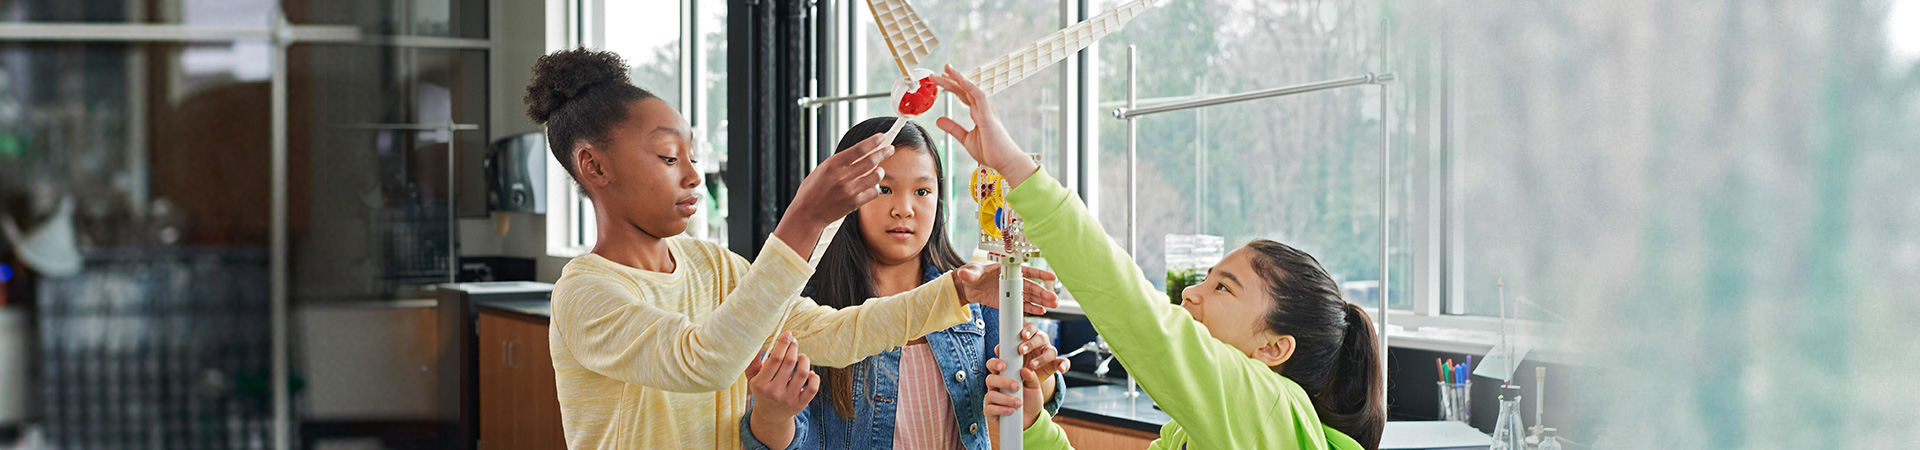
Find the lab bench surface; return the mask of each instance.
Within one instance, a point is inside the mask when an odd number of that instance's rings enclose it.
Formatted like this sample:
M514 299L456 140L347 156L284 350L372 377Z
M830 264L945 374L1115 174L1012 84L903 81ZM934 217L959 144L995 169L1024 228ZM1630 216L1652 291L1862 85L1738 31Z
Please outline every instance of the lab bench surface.
M494 311L523 320L544 325L550 323L551 309L551 302L547 300L483 300L474 302L476 306L483 311Z
M1151 398L1143 391L1129 398L1124 385L1094 385L1068 388L1064 393L1057 421L1077 448L1143 448L1158 436L1159 429L1171 420L1165 412L1155 407ZM1416 449L1484 449L1490 444L1491 438L1462 422L1430 421L1391 421L1386 424L1381 443L1381 449L1411 450Z

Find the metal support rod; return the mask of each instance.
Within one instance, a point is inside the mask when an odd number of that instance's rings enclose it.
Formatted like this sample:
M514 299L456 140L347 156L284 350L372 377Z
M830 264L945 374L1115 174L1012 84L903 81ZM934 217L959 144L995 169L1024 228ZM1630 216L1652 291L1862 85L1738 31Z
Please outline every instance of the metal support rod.
M457 283L460 267L458 243L459 239L459 222L457 197L458 185L458 154L456 150L455 124L448 123L445 129L447 133L447 191L445 192L448 233L446 241L447 260L446 265L447 270L446 283Z
M275 449L291 449L292 428L290 387L288 381L290 369L288 314L289 290L289 233L288 166L289 162L288 131L288 52L292 41L288 33L282 33L288 26L283 12L275 12L272 37L270 96L270 254L270 383L273 401L272 444Z
M1137 142L1137 120L1132 117L1125 117L1127 126L1128 182L1127 218L1128 222L1128 254L1135 264L1139 265L1139 236L1137 214L1138 171ZM1137 48L1130 44L1127 48L1127 83L1126 96L1128 109L1134 108L1137 96ZM1129 372L1126 396L1131 398L1138 396L1137 383Z
M1377 318L1379 330L1377 335L1382 367L1385 368L1390 352L1387 342L1390 276L1390 222L1389 218L1390 206L1390 162L1388 142L1389 132L1387 92L1387 86L1383 83L1379 85L1380 120L1380 226L1380 277L1378 313ZM1383 387L1390 381L1384 369L1381 374ZM1383 388L1382 395L1386 395Z
M844 96L828 97L803 97L796 100L796 104L803 108L813 108L832 103L845 102L860 100L891 97L891 92L874 92L870 93Z
M999 316L999 354L1005 363L1001 375L1018 382L1021 378L1020 371L1025 365L1024 357L1017 349L1020 342L1019 334L1023 327L1023 278L1020 274L1024 256L1004 256L998 258L1001 266ZM1039 407L1039 405L1023 405L1013 413L999 418L1000 450L1020 450L1022 446L1023 421L1025 408ZM1014 396L1023 396L1018 391Z
M284 42L307 41L352 42L361 40L363 36L357 27L344 26L272 24L265 26L235 26L188 24L124 24L61 22L46 23L14 23L0 24L0 40L11 41L122 42L200 42L223 43L242 40L254 40Z
M448 221L447 260L448 273L446 282L451 283L456 282L459 271L458 238L457 187L457 157L455 132L479 130L478 124L446 123L434 124L350 123L332 126L338 129L391 131L446 131L448 140L447 145L447 189L446 193Z
M479 125L475 124L452 123L434 124L398 124L376 123L350 123L334 125L330 128L342 129L365 130L396 131L468 131L479 130Z
M408 48L492 50L492 41L487 39L371 34L362 33L357 27L332 25L289 25L279 29L268 26L180 24L51 22L47 23L16 23L0 24L0 40L9 41L72 42L194 42L223 43L252 40L272 41L279 38L276 33L291 33L290 42L310 42L323 41L337 44Z
M1348 78L1291 86L1281 87L1205 98L1189 101L1135 109L1131 104L1126 108L1117 109L1113 112L1114 118L1129 119L1142 116L1203 107L1242 102L1251 100L1369 84L1381 84L1395 80L1395 75L1391 73L1361 75Z

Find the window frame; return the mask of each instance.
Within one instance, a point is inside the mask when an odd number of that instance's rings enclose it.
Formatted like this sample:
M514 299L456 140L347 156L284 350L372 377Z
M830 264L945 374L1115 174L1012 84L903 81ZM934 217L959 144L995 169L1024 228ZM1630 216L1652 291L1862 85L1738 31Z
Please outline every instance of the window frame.
M550 209L547 215L547 255L555 257L577 257L590 252L598 235L592 204L564 168L557 163L548 165L548 194ZM705 134L708 103L702 92L705 86L706 41L700 26L699 0L676 0L679 4L678 71L677 84L681 95L679 108L695 131L695 152L710 148ZM547 52L579 47L602 49L606 43L606 0L547 0L548 20ZM702 175L709 166L718 174L718 161L702 161ZM709 237L724 244L725 235ZM707 220L726 220L710 216ZM724 159L722 155L709 156Z

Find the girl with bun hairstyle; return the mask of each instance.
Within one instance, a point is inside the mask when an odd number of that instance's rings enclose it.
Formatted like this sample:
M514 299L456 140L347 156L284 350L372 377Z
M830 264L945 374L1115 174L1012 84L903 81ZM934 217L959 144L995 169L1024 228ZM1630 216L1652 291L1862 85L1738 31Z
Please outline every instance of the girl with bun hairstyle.
M1040 168L1013 143L980 90L949 67L945 76L934 76L936 83L969 106L975 128L969 130L947 117L937 122L981 164L998 170L1010 185L1007 202L1024 219L1026 236L1051 260L1073 262L1053 266L1127 371L1171 418L1149 448L1162 449L1376 450L1385 424L1380 347L1366 312L1341 297L1339 286L1311 255L1275 241L1257 240L1235 250L1210 269L1204 281L1183 290L1181 305L1173 306L1112 241L1083 204ZM1069 449L1065 434L1039 407L1040 387L1033 371L1023 368L1020 382L998 375L1005 364L997 359L988 361L986 414L1003 417L1024 403L1024 449Z
M552 295L549 341L567 446L573 449L636 449L741 448L738 430L750 390L797 386L782 396L763 396L761 408L778 411L788 404L806 405L820 382L808 365L845 366L909 340L971 320L969 302L996 302L998 267L970 265L908 291L840 310L797 296L812 272L806 260L825 226L878 195L879 163L894 154L876 135L824 161L803 182L759 256L751 262L713 243L680 236L697 207L701 176L694 168L690 128L676 111L648 91L630 83L626 64L614 53L577 49L546 54L536 62L525 99L528 117L545 126L553 156L592 201L598 236L593 250L567 263ZM1030 310L1053 304L1052 293L1029 282ZM1051 273L1028 271L1026 277L1052 279Z

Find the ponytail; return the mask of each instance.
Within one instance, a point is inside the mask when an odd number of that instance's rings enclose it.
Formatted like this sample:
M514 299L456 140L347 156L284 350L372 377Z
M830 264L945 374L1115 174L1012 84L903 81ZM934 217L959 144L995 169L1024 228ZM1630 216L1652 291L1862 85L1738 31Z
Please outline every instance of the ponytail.
M1328 382L1325 387L1311 395L1314 407L1322 422L1354 439L1369 450L1377 450L1386 420L1385 407L1383 398L1384 382L1380 375L1383 369L1378 341L1368 314L1357 304L1343 302L1345 306L1345 330L1341 345L1328 374Z
M1343 300L1339 286L1311 255L1281 243L1259 238L1246 246L1254 252L1254 265L1275 305L1262 319L1267 328L1277 333L1294 337L1297 343L1293 356L1286 363L1272 367L1276 372L1300 385L1309 395L1320 422L1352 438L1368 450L1377 450L1386 419L1384 399L1383 365L1378 340L1368 314L1357 305Z

